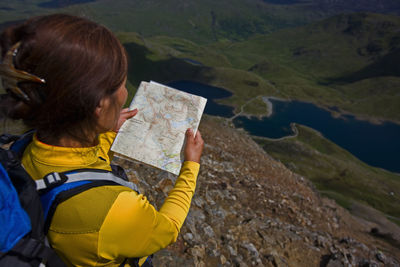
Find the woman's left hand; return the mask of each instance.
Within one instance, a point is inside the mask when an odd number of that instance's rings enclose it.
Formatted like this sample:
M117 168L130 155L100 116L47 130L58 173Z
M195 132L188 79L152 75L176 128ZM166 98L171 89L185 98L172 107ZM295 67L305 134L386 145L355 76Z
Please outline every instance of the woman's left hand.
M113 131L118 132L123 123L127 120L135 116L138 112L138 110L137 109L131 110L128 109L130 108L126 108L121 110L117 125L116 126L113 130Z

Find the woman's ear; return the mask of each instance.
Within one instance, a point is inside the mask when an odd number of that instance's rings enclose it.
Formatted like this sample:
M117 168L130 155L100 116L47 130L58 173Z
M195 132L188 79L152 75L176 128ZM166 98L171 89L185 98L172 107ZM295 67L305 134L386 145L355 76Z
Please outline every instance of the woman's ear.
M109 97L103 97L100 101L98 105L95 110L95 115L99 118L103 115L105 111L109 104Z

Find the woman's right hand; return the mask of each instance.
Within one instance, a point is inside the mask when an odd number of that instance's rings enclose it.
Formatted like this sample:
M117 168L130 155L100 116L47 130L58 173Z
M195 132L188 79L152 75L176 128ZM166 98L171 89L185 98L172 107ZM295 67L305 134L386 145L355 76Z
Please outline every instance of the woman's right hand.
M195 162L200 163L200 160L204 145L204 142L202 138L201 134L199 130L197 132L195 136L192 129L187 129L186 134L186 144L184 150L184 155L185 161L191 161Z

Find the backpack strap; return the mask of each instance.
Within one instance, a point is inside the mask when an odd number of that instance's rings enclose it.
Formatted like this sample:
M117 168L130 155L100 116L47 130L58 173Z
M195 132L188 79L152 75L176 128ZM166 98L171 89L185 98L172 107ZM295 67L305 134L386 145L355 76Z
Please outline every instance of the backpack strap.
M19 136L11 136L12 139L9 141L16 141L11 145L10 150L14 151L18 156L21 159L25 149L29 144L32 141L35 130L30 130Z
M53 267L66 266L58 256L55 251L48 246L43 243L45 242L31 238L25 237L18 242L12 249L11 251L19 255L31 260L36 259L42 260L46 263L46 267Z
M51 173L47 175L42 179L36 181L37 188L41 199L45 221L45 233L47 233L50 226L51 220L58 205L68 199L91 188L108 185L120 185L125 186L139 193L137 185L131 182L129 182L116 175L112 172L106 170L92 169L80 169L72 171L59 173Z
M81 181L111 181L116 183L120 185L128 187L135 191L139 191L137 185L131 182L125 180L117 176L112 172L103 170L95 169L86 170L85 168L80 170L75 170L71 172L64 173L60 173L54 172L47 174L44 178L40 180L36 180L36 185L38 191L51 189L62 184L67 184L76 182Z

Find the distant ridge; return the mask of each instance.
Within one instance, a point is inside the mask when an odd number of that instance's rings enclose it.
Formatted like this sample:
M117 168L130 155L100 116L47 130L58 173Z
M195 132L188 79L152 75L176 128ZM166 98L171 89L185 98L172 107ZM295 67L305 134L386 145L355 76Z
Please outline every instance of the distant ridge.
M81 4L85 3L94 2L98 0L50 0L52 1L45 2L38 4L39 7L48 8L63 8L72 5Z

